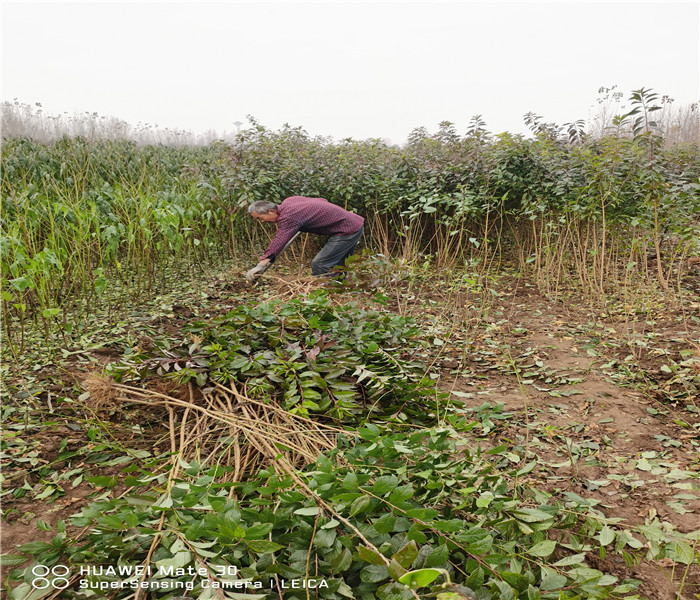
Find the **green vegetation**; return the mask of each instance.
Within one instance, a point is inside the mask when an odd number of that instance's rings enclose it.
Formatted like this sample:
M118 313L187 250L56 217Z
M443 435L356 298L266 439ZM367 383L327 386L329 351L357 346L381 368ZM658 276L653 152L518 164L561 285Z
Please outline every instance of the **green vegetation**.
M65 535L64 525L50 543L28 544L19 549L35 557L37 564L54 564L64 553L74 565L154 564L154 574L170 566L183 571L173 579L171 597L188 588L198 598L216 597L217 585L244 580L259 598L269 597L283 580L309 581L321 598L411 598L417 595L398 582L410 571L439 568L445 572L434 586L443 598L470 598L477 590L480 598L596 598L625 597L639 585L637 581L623 581L584 565L585 553L597 547L623 553L631 563L642 545L630 532L617 526L617 519L607 519L591 502L572 495L561 503L518 482L537 464L532 461L518 468L499 450L474 454L462 443L455 443L453 436L468 429L463 421L456 428L446 427L396 434L371 424L357 431L358 440L339 438L338 449L299 475L302 485L270 468L243 483L217 483L232 467L217 466L202 469L199 465L182 461L169 473L156 474L143 468L126 477L130 486L156 486L151 494L140 493L93 503L72 519L74 525L91 528L88 536L76 542ZM686 564L693 560L689 544L657 529L653 557L667 556ZM94 576L87 579L95 586L127 578ZM204 568L203 587L191 575ZM307 591L294 591L284 597L304 598ZM26 583L14 597L23 598L29 589ZM243 591L230 583L229 591Z
M304 299L239 307L225 316L187 326L185 331L198 337L200 341L169 350L170 357L166 362L159 356L137 358L134 365L116 369L119 380L135 371L144 377L143 367L154 369L160 374L173 373L181 383L194 380L203 388L209 380L225 384L244 384L249 398L273 400L292 413L307 417L311 414L323 415L344 424L361 415L363 419L393 418L399 421L424 421L430 414L435 420L440 410L438 404L424 400L438 394L431 381L422 377L424 365L399 360L409 348L407 340L415 338L418 333L414 320L391 314L361 309L352 304L335 306L327 295L315 293ZM357 403L357 384L361 384L363 402Z
M698 510L698 395L700 383L696 264L700 250L700 145L665 145L653 116L662 109L658 95L643 89L632 93L630 112L615 119L609 136L587 137L580 122L557 127L530 113L531 137L489 134L478 117L463 137L446 121L434 135L417 128L403 149L376 140L335 142L288 127L273 133L255 121L233 142L197 147L140 146L132 142L66 138L48 145L24 139L4 140L2 155L3 440L2 445L4 518L15 524L38 517L37 531L2 552L9 598L36 600L50 593L32 588L33 565L71 565L69 598L131 598L141 582L170 584L147 593L157 598L410 599L651 598L649 564L665 569L674 594L700 587L697 545L700 532L656 511L662 505L679 518ZM297 195L323 196L366 216L365 250L350 259L344 282L294 284L295 278L266 276L256 289L245 288L232 270L250 262L267 238L246 216L248 202ZM151 567L151 573L75 575L80 565ZM618 502L632 502L636 514L617 515ZM632 438L641 427L655 435ZM93 586L79 591L79 578Z
M5 331L17 345L27 319L41 320L48 331L68 329L99 300L107 286L116 286L136 299L156 286L167 287L166 274L177 276L212 265L257 241L244 216L247 203L260 199L279 200L293 194L327 197L368 217L369 244L386 254L410 258L419 253L430 254L435 269L464 264L478 265L481 273L505 260L515 260L523 270L532 270L541 288L551 294L572 278L592 297L636 288L641 280L678 293L686 259L698 253L700 153L697 144L664 148L653 121L657 95L641 89L632 96L633 111L619 119L618 127L629 120L634 137L589 140L573 125L560 129L531 115L532 139L503 134L493 140L477 117L463 139L447 121L434 136L418 128L402 150L377 141L332 143L290 128L274 133L255 123L231 146L217 144L203 148L137 147L133 142L88 142L83 139L64 139L48 147L25 140L11 140L3 146L2 200L3 204L2 293Z

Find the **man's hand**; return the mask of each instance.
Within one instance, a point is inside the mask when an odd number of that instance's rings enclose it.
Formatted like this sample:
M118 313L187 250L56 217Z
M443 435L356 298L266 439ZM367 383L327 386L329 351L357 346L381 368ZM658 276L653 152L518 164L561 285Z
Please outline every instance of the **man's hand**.
M259 276L266 271L270 263L270 260L258 262L258 265L247 272L245 277L247 282L252 285Z

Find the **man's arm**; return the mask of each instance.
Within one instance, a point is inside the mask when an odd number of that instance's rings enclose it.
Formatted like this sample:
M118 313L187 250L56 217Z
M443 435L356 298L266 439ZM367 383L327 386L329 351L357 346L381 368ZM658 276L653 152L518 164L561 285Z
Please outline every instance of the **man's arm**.
M299 226L290 223L288 224L279 225L276 233L270 244L264 253L260 258L260 263L266 260L269 262L274 262L286 245L294 236L299 230Z

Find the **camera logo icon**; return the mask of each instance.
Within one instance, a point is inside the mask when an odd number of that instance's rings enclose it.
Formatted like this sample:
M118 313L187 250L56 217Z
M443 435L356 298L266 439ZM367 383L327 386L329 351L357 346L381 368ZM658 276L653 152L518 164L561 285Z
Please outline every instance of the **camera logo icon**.
M50 568L43 565L36 565L32 567L31 572L34 577L31 583L32 587L39 590L44 590L49 588L61 590L66 589L70 584L68 577L69 571L68 566L59 564Z

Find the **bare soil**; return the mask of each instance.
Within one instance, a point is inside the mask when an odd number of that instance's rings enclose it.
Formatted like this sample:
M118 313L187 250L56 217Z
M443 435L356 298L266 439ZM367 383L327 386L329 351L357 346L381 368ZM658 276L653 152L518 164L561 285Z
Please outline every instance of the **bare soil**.
M516 284L510 291L501 290L500 302L491 313L500 313L488 335L467 335L464 341L468 351L453 346L437 358L441 369L440 387L455 393L468 411L477 409L486 402L503 405L501 411L512 415L481 440L488 445L517 440L536 455L541 466L530 474L531 482L557 496L569 492L601 502L597 507L607 516L621 518L625 524L635 526L653 522L667 523L685 534L700 529L700 493L696 478L700 468L698 395L690 393L680 402L662 367L672 357L681 361L680 350L697 350L698 330L692 328L679 307L665 306L654 312L653 327L646 322L648 315L620 319L598 310L596 330L590 327L592 313L570 303L551 301L533 288ZM592 552L588 559L591 566L624 579L632 577L643 581L640 593L653 600L700 597L700 570L696 564L688 569L667 559L652 564L645 560L630 570L621 557L610 554L604 560ZM641 386L632 386L627 379L615 380L606 364L613 358L629 356L635 330L654 330L654 343L638 354L632 368L645 371ZM591 344L592 339L599 342L601 330L612 344ZM507 368L508 363L518 365L517 373ZM518 356L528 355L526 362L518 364ZM683 574L682 596L677 596ZM573 380L569 385L557 383L567 379Z

